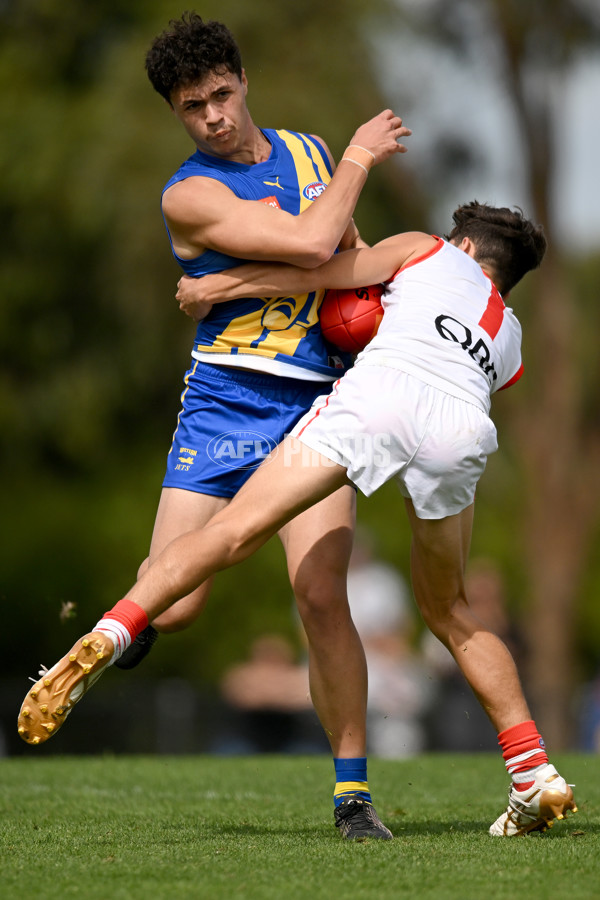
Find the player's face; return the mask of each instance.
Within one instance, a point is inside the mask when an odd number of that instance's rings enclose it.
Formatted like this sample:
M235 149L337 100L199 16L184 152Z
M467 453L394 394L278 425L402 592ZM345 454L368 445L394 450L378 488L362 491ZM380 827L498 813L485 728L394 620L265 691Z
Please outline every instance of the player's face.
M244 146L251 132L252 122L246 105L247 81L244 71L241 79L231 72L225 72L220 74L212 73L200 82L178 88L171 94L171 103L175 114L199 149L206 153L223 158L233 158Z

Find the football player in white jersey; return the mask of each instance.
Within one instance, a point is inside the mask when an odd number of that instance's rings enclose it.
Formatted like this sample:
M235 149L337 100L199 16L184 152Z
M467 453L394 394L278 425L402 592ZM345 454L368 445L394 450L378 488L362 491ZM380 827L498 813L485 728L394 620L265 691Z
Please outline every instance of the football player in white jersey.
M503 300L525 273L541 264L546 245L542 230L517 211L472 203L458 208L448 240L416 232L391 237L372 248L348 250L312 271L283 264L253 263L180 286L179 303L191 312L195 304L250 295L309 290L324 284L342 289L385 281L383 321L377 334L329 395L319 398L285 441L270 455L225 509L215 515L206 527L190 531L170 544L126 596L52 670L68 685L69 709L86 690L85 678L102 672L143 626L212 574L246 558L294 516L350 481L368 495L394 477L402 492L413 535L411 558L413 592L426 624L452 654L497 731L511 783L508 807L490 828L492 835L513 836L544 828L575 808L572 790L551 764L523 693L516 667L507 647L471 612L463 581L472 528L475 489L488 455L496 449L496 430L488 415L491 393L516 381L521 372L520 325Z

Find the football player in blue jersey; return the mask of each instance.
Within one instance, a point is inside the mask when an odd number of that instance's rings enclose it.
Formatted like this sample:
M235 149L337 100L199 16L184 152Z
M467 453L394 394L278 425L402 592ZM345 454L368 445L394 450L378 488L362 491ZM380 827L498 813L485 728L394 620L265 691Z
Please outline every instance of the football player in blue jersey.
M248 81L234 37L224 25L187 12L154 41L145 59L149 78L192 140L197 150L168 182L162 196L162 209L173 253L186 275L200 275L229 268L246 260L273 260L313 268L330 258L337 248L348 249L363 244L351 217L371 166L407 149L400 142L411 131L388 109L358 129L335 173L332 157L323 141L312 135L256 127L246 104ZM248 299L219 304L199 323L155 523L149 557L140 572L177 536L204 525L229 502L267 453L280 442L315 399L346 369L351 360L332 355L319 332L318 310L324 291L313 291L297 296L273 299ZM334 754L336 777L334 803L351 813L347 837L392 837L373 811L367 778L365 726L368 678L362 646L348 610L345 578L352 544L356 493L348 485L280 529L289 575L309 644L311 697ZM158 632L175 632L194 623L206 603L211 584L207 581L157 618L119 661L121 668L134 666L151 646Z

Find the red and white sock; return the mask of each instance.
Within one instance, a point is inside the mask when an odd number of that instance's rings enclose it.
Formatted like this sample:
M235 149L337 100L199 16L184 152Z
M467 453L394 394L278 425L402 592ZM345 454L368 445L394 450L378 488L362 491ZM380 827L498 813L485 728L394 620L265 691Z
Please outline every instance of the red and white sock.
M503 752L506 768L512 778L513 784L516 790L522 791L526 790L533 785L538 769L547 764L548 760L544 742L533 720L529 720L505 730L498 735L498 740Z
M148 616L142 608L130 600L122 599L109 611L105 613L93 629L104 633L110 637L114 645L114 651L110 664L114 663L130 645L137 636L148 624Z

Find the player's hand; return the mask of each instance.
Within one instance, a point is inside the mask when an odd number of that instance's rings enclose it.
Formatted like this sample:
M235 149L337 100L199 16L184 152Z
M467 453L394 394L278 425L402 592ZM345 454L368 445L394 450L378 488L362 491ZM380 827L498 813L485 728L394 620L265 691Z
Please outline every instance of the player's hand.
M206 300L202 283L203 279L191 277L183 275L177 284L178 289L175 298L178 302L180 310L188 316L196 321L200 321L206 317L210 311L213 305L211 301Z
M402 119L394 114L392 110L388 109L382 112L358 128L350 143L364 148L375 156L374 164L378 164L396 153L403 153L407 151L406 146L401 142L403 138L411 135L412 131L403 125Z

